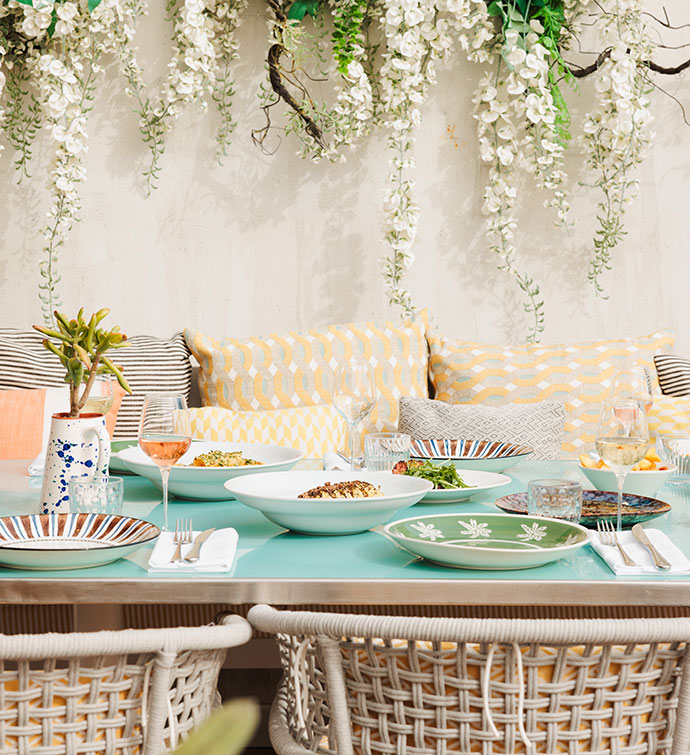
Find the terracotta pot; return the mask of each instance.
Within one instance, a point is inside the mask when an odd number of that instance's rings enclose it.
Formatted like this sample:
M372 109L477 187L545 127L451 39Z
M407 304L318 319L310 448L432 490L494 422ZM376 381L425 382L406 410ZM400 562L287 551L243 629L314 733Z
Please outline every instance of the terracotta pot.
M104 415L87 413L81 414L79 418L70 418L66 412L52 415L51 426L46 454L45 469L41 497L41 513L69 513L69 500L68 483L71 478L78 477L88 478L107 474L110 455L110 439L105 426Z

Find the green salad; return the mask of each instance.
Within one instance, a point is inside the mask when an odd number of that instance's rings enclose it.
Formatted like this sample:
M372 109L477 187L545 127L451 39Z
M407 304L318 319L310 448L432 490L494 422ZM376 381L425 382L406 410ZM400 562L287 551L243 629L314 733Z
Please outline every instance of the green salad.
M418 477L431 481L434 485L434 489L454 489L475 487L466 484L458 474L457 470L452 462L436 465L429 461L420 462L412 460L408 462L400 462L393 471L395 473Z

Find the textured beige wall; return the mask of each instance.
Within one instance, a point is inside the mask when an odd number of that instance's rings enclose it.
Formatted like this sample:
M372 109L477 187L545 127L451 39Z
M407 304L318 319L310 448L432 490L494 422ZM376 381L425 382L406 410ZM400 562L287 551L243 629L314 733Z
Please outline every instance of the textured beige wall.
M262 76L266 31L261 2L256 2L241 28L235 109L238 126L230 152L222 167L214 161L213 119L190 108L170 133L159 189L146 198L137 174L147 160L131 107L113 70L101 90L90 123L91 140L81 222L75 227L60 259L64 310L110 306L125 331L163 335L190 325L214 334L242 335L389 315L377 264L383 252L381 202L387 166L384 138L380 135L363 144L345 164L310 164L295 155L296 145L288 140L271 157L263 154L251 143L250 130L263 122L255 94ZM678 329L678 352L690 357L688 236L690 225L690 127L683 124L679 107L663 94L653 93L656 143L643 169L641 196L629 210L628 235L618 252L614 271L606 276L609 300L596 299L586 280L586 264L596 204L594 194L573 184L573 215L579 226L571 234L553 228L551 217L527 183L524 188L518 265L540 281L546 304L545 342L640 334L667 325ZM486 170L479 164L470 98L479 69L460 61L442 74L427 106L418 142L418 190L422 211L416 262L408 281L419 305L430 306L437 326L453 336L494 342L521 340L528 328L515 287L496 268L485 241L480 206ZM50 202L45 186L47 146L39 140L33 181L17 186L7 151L0 164L0 287L0 325L23 326L41 320L37 289L41 241L39 231ZM146 47L145 60L152 77L162 72L168 48L163 18L153 13L139 30L138 42ZM663 85L686 104L690 104L690 78L663 80ZM570 97L576 121L587 106L591 83L584 82L580 98ZM578 178L581 156L574 147L569 156L569 169Z

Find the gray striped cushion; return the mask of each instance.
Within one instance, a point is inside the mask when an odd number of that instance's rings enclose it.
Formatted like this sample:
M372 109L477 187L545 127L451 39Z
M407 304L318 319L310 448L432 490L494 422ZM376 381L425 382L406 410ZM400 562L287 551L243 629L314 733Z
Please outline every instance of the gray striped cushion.
M192 371L189 352L182 333L177 333L168 340L147 336L135 336L128 339L130 345L112 353L115 363L122 366L124 374L134 393L124 397L118 414L114 438L137 436L139 419L146 392L162 391L181 393L189 400L191 387ZM64 372L58 359L43 348L41 335L35 331L24 331L0 328L0 389L57 387L64 384Z
M673 396L690 396L690 360L672 355L656 355L654 359L659 385L663 394Z

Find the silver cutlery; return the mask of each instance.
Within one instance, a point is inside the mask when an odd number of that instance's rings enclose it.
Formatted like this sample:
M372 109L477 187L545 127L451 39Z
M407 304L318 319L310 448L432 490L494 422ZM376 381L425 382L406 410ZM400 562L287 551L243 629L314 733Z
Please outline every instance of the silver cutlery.
M201 546L215 530L217 528L210 528L200 533L195 539L192 547L187 555L182 559L186 562L193 563L199 560Z
M640 566L627 553L622 546L610 520L597 520L597 528L600 540L602 544L617 547L622 557L623 561L626 566Z
M177 520L175 531L173 537L173 543L177 546L169 563L174 563L182 561L181 549L182 545L192 543L193 535L192 518L179 520Z
M655 565L658 569L667 570L671 568L671 564L660 554L651 542L647 534L640 524L635 524L632 528L632 533L641 544L647 548L651 555Z

